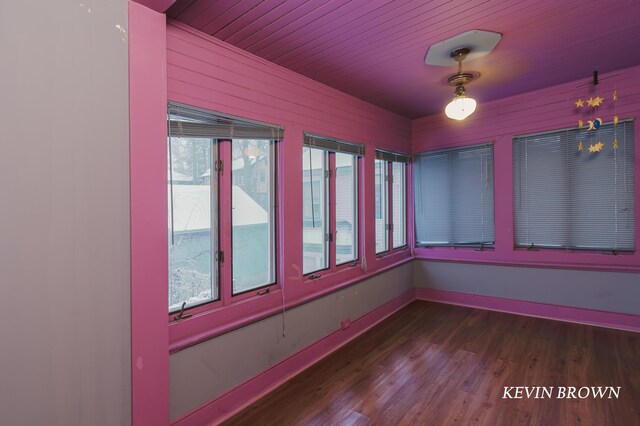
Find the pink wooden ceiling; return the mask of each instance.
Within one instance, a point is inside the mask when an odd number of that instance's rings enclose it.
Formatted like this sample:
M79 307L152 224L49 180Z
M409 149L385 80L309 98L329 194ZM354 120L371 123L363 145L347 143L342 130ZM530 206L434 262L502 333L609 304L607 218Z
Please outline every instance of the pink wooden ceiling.
M464 64L464 70L481 72L481 78L467 86L468 94L483 102L579 79L588 81L594 68L602 73L640 64L640 0L591 1L586 0L261 0L178 0L167 11L168 16L252 53L345 92L410 118L441 112L454 93L445 80L456 69L424 65L424 56L429 45L472 29L481 29L503 33L502 41L490 55Z

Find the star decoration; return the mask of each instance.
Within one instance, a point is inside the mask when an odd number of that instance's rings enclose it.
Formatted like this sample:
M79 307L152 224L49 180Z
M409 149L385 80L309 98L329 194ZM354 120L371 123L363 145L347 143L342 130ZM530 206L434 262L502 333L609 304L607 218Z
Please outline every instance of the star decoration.
M604 98L602 98L598 96L599 97L594 98L590 97L587 101L587 105L591 107L596 107L601 105L604 100Z
M579 99L579 100L575 102L576 108L579 108L584 106L584 101L581 99Z
M613 99L614 101L617 100L618 97L617 90L614 90L613 95Z
M583 127L583 123L584 124L582 119L579 119L578 122L578 127L581 128Z
M618 138L614 139L613 146L614 149L618 149L619 147L619 143L617 139Z
M584 145L582 141L580 141L578 145L578 151L583 151L584 149Z
M619 120L618 116L616 115L614 115L613 120L614 125L617 125Z
M601 142L598 142L595 144L590 145L588 149L590 153L592 153L601 152L604 146L605 145Z

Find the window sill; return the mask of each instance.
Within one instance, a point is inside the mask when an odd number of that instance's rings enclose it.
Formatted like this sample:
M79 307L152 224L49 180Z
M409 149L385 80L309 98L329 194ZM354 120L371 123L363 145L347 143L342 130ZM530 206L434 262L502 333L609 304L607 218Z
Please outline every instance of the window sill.
M177 322L173 321L169 325L169 352L174 353L191 346L282 312L282 291L279 287L266 294L254 296L235 301L226 306L220 306L194 314L190 318ZM409 249L387 256L385 264L376 264L375 270L368 272L363 272L359 266L341 269L324 274L319 278L311 280L303 276L299 281L292 280L293 288L285 289L285 293L290 299L285 301L284 309L288 310L367 279L413 260Z
M553 249L543 249L532 251L522 248L495 249L479 251L467 250L454 250L450 247L429 248L417 247L414 252L416 259L437 261L494 264L498 265L569 269L627 272L640 272L640 253L620 253L614 256L599 252L572 251Z

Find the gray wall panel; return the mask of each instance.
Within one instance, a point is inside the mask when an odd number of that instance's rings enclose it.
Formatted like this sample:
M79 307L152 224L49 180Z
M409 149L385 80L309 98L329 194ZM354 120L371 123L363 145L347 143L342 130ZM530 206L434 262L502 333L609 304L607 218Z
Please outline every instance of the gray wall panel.
M624 272L613 272L512 266L415 260L415 287L420 287L537 302L621 313L640 314L640 273Z
M174 420L211 400L340 328L340 321L347 317L353 320L374 310L385 303L413 288L413 266L411 262L288 311L285 318L286 337L282 337L282 315L276 315L173 354L170 360L171 382L171 418Z

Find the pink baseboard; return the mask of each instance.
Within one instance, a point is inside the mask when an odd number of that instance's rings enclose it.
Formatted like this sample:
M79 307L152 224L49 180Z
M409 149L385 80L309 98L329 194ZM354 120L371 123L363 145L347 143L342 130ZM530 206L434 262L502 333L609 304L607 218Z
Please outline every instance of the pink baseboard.
M341 347L416 299L413 288L352 322L348 328L344 330L339 329L315 343L303 349L206 404L177 420L173 425L178 426L201 426L218 424L227 419L299 373Z
M640 316L636 315L617 313L534 302L509 299L449 291L417 287L416 292L416 299L484 309L502 312L542 318L630 331L640 332Z

